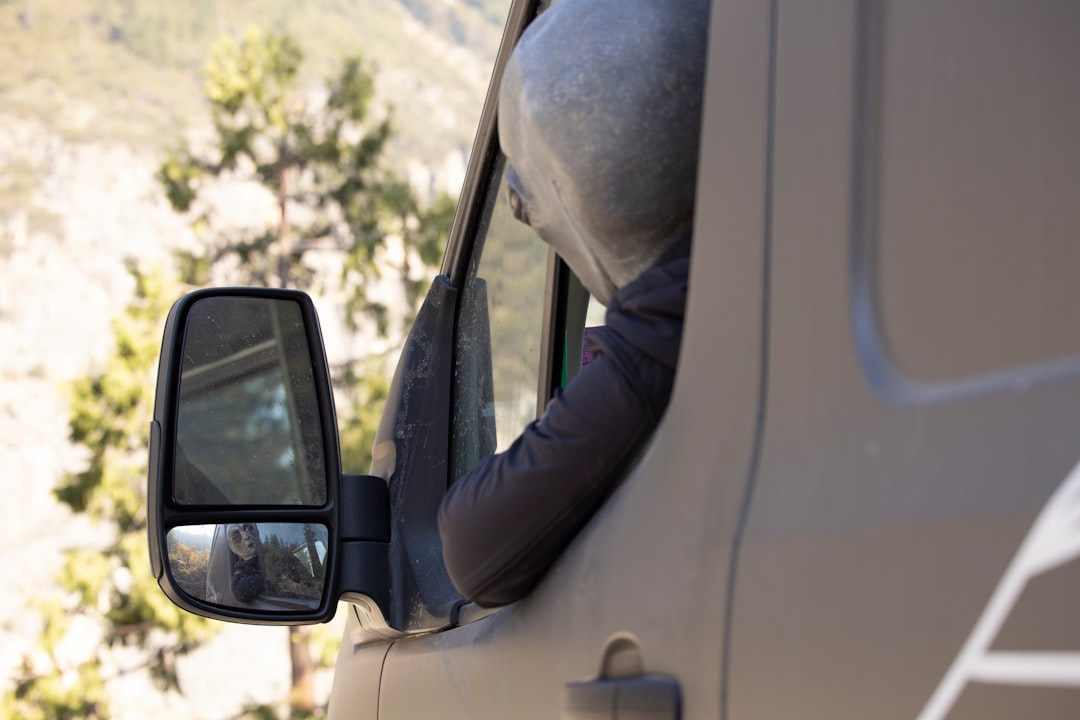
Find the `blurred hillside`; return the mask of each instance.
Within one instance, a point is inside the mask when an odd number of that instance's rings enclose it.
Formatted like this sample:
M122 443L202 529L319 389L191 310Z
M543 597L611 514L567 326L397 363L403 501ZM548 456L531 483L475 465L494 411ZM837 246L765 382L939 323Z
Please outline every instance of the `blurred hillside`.
M304 73L312 85L328 76L343 54L361 52L376 76L379 113L390 113L396 133L386 160L425 197L441 189L457 194L509 0L4 0L0 0L0 466L4 494L0 562L0 680L6 687L24 656L33 659L41 622L27 607L34 598L57 593L54 581L64 547L101 545L104 532L57 504L50 491L65 472L79 469L84 458L68 442L66 385L71 379L99 369L111 348L110 319L125 306L134 286L124 262L132 258L145 265L166 262L173 248L193 242L191 228L171 210L153 176L165 152L183 136L198 136L210 121L203 99L202 67L213 39L224 33L239 33L249 24L296 35L305 53ZM243 703L273 701L288 687L287 639L283 629L229 626L219 639L186 660L179 674L188 698L158 696L138 668L117 666L111 686L118 716L178 718L229 718ZM263 200L238 190L226 200L238 218L266 213ZM347 339L335 335L332 307L320 306L329 353L344 353ZM81 628L82 640L65 649L73 658L95 651L96 628ZM261 658L242 680L235 666L238 653Z
M178 134L207 121L202 99L202 70L211 41L223 33L239 34L248 24L297 36L305 54L304 73L311 82L327 77L344 54L361 52L375 72L382 105L392 116L397 138L390 154L394 165L419 180L429 167L437 183L454 193L471 142L509 0L215 0L0 0L0 112L42 120L63 138L120 142L139 150L160 150L175 143ZM34 167L14 168L17 188L26 191ZM0 214L20 202L16 192L0 199Z

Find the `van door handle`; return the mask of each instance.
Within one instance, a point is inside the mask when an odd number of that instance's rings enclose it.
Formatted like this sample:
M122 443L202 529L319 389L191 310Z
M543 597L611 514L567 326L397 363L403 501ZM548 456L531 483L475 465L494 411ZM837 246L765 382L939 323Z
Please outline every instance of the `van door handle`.
M567 684L564 691L562 714L562 720L679 720L681 708L681 696L679 684L674 678L658 675L643 675L638 677L614 679L601 679L585 682Z

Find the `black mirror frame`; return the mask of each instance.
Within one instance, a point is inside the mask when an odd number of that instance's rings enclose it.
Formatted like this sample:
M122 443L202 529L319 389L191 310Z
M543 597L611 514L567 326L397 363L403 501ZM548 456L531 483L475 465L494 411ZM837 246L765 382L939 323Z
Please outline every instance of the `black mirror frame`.
M221 620L270 625L293 625L326 622L334 616L339 598L345 593L358 593L368 596L384 611L389 590L386 547L389 541L389 505L385 482L381 478L349 475L343 485L337 424L328 365L316 311L308 294L294 290L232 287L204 289L187 294L175 302L166 320L158 372L154 414L150 427L147 509L151 569L163 592L179 607L200 615ZM238 297L297 302L305 328L319 408L327 482L325 503L320 506L241 505L180 505L172 499L179 389L185 331L190 311L198 301L218 297ZM215 605L182 592L167 564L167 532L177 526L231 523L235 522L318 523L328 527L328 543L323 593L319 606L309 611L259 611Z

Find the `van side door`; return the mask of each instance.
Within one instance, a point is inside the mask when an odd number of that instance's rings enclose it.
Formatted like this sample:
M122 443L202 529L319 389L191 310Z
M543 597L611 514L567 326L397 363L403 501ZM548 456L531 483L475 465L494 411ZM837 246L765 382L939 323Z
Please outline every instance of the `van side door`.
M1080 261L1080 82L1080 5L1054 2L779 2L775 3L771 148L767 385L761 456L738 560L727 717L1074 718L1080 705L1080 546L1076 540L1080 484L1080 312L1075 283Z

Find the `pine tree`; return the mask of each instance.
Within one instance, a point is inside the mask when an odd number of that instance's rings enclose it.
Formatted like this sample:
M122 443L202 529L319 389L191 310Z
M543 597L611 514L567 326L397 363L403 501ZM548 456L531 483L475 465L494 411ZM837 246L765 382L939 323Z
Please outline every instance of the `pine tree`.
M322 93L304 94L298 86L302 54L293 38L249 29L240 40L224 37L215 46L206 67L206 89L215 135L208 148L179 147L163 161L157 176L174 210L189 213L203 243L176 256L185 286L202 285L226 267L230 282L310 288L319 280L304 258L315 251L338 255L346 306L354 325L371 318L385 334L392 313L369 297L368 283L385 270L380 252L390 234L397 236L406 249L397 268L409 303L416 303L420 284L413 280L414 270L438 261L455 203L443 196L424 210L409 186L381 168L382 156L391 133L389 120L369 121L374 81L360 57L347 58ZM116 672L110 652L120 647L136 651L162 689L179 690L175 660L212 637L219 625L174 607L157 586L148 564L145 495L148 423L152 414L154 379L164 316L182 287L163 270L149 272L130 266L137 285L132 301L113 323L115 348L105 368L71 384L70 440L87 449L87 468L64 478L54 493L68 507L116 530L105 548L77 548L68 552L58 581L66 597L37 603L43 625L40 659L27 659L13 689L0 698L0 716L15 718L109 718L108 681ZM335 385L349 402L340 404L344 469L363 472L370 463L370 446L388 385L385 363L370 357L336 370ZM228 229L219 227L204 193L215 179L227 178L250 181L270 192L278 208L275 220ZM313 691L314 670L333 661L335 640L305 629L291 630L289 647L294 669L289 714L295 718L317 716ZM80 618L101 629L102 647L82 663L69 666L57 650ZM274 708L252 705L244 717L275 717Z
M339 254L347 318L353 330L363 320L373 321L380 336L388 333L392 312L369 295L370 283L390 268L400 276L408 304L415 305L419 294L413 266L437 263L456 203L445 195L423 210L410 186L382 167L383 154L392 131L389 119L371 120L374 79L360 56L345 58L338 73L328 80L323 93L303 93L298 85L303 53L293 38L248 28L239 41L226 35L214 47L206 67L206 90L215 132L209 147L198 151L185 144L171 154L161 166L157 175L175 211L190 213L203 241L202 250L184 253L180 258L188 283L204 285L219 267L231 266L234 282L309 289L319 280L304 258L314 252ZM335 383L349 402L341 405L344 469L364 472L370 463L370 448L378 418L374 413L387 393L386 368L368 359L358 374L355 362L337 370ZM223 229L203 194L215 179L242 180L260 186L274 198L277 217L263 224ZM307 628L290 628L290 652L293 674L290 702L295 712L314 712L314 662ZM389 268L383 249L390 234L404 245L397 267Z

